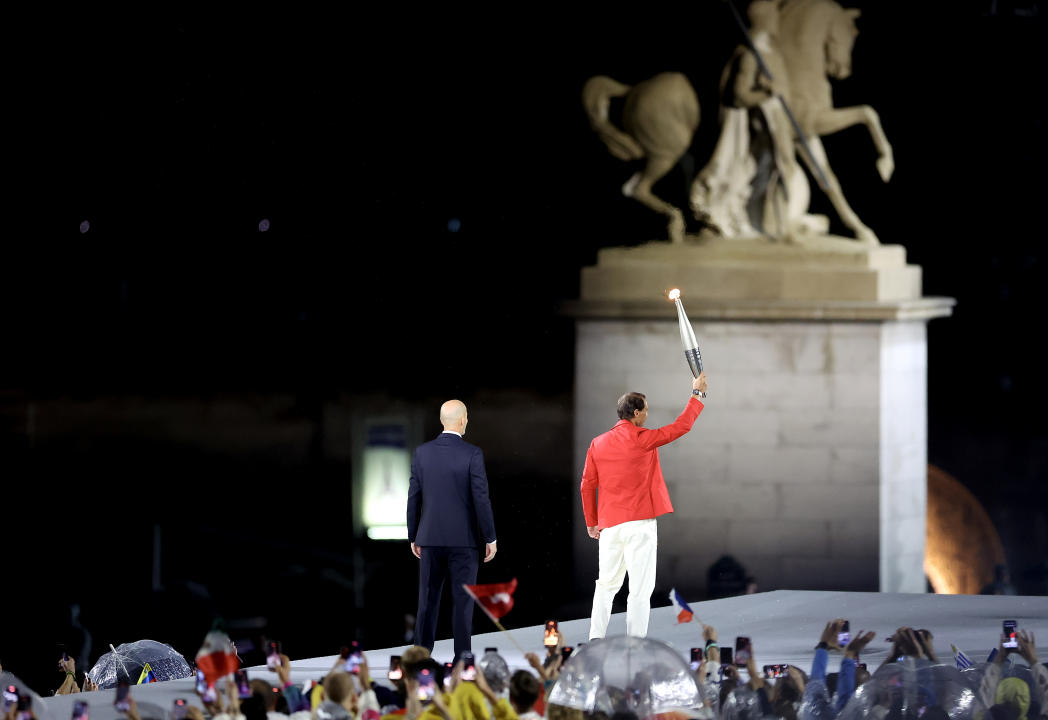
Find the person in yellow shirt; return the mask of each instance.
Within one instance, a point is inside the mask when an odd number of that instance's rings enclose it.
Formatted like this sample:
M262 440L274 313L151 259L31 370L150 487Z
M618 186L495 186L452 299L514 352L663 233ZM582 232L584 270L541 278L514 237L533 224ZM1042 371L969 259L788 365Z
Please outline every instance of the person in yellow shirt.
M532 709L542 690L539 680L531 673L525 670L518 670L511 676L509 686L509 700L497 696L491 689L482 673L478 673L475 684L476 688L487 702L492 707L495 720L538 720L541 716ZM466 715L455 720L468 720Z

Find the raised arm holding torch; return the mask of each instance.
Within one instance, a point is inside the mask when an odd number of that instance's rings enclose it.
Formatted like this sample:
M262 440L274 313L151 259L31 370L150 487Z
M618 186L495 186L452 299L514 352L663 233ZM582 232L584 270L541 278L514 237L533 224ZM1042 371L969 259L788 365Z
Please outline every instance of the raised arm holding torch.
M680 290L675 288L669 291L668 296L675 304L678 317L679 329L685 357L694 378L698 378L703 371L703 367L701 355L693 328L687 316L680 298ZM705 399L706 395L705 391L698 391L698 397Z

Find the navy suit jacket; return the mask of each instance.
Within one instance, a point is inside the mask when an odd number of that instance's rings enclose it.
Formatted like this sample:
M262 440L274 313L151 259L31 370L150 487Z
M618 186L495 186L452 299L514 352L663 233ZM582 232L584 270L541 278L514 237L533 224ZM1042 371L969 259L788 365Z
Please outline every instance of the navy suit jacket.
M407 524L409 541L420 546L476 547L496 540L494 524L482 451L455 434L444 432L432 441L420 445L413 454L407 509Z

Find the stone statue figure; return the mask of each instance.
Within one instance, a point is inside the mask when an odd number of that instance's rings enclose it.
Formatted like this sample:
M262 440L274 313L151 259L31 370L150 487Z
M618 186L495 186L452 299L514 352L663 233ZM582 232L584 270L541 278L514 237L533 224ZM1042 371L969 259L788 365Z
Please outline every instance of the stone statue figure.
M846 201L818 138L861 122L868 126L879 154L877 169L886 183L894 170L892 151L875 112L870 106L834 109L828 77L843 79L849 76L859 10L843 8L833 0L755 0L749 5L750 40L773 77L765 75L748 45L738 47L721 77L721 134L709 163L694 181L690 203L693 214L712 232L729 238L764 235L774 238L796 240L807 234L826 234L829 224L828 218L807 214L811 189L797 161L798 154L821 183L841 221L865 244L879 244L875 233L862 223ZM648 159L645 168L626 183L623 192L669 218L668 233L671 242L684 242L684 221L680 210L650 193L653 183L666 174L689 148L699 121L697 94L681 73L663 73L631 88L604 75L589 79L583 90L583 101L592 126L613 155L624 160ZM622 130L609 121L610 98L625 96ZM780 97L792 110L809 152L797 152L799 138Z
M699 101L693 88L684 74L667 72L655 76L634 86L622 84L607 76L595 76L584 84L582 98L591 126L614 156L625 161L646 159L645 167L629 179L623 187L623 193L668 218L668 235L672 242L684 242L685 226L682 210L652 194L652 186L672 169L689 147L699 123ZM624 97L623 130L618 129L609 119L610 101L616 97Z
M787 97L790 89L784 58L778 46L779 10L775 0L755 0L749 4L750 39L770 73L764 72L748 45L739 45L722 74L720 88L721 110L721 133L710 160L693 182L690 203L694 211L707 214L722 233L730 238L763 235L780 238L790 234L796 216L802 216L808 201L807 181L796 162L793 129L779 97Z

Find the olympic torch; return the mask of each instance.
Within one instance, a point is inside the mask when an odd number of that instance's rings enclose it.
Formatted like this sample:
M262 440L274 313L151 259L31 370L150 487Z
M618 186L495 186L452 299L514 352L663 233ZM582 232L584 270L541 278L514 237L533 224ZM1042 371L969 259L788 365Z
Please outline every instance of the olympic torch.
M678 318L680 335L685 357L692 374L696 379L703 371L703 367L701 355L693 328L687 316L680 298L680 291L677 287L669 291L668 296L675 304ZM699 397L705 399L706 393L700 392Z

